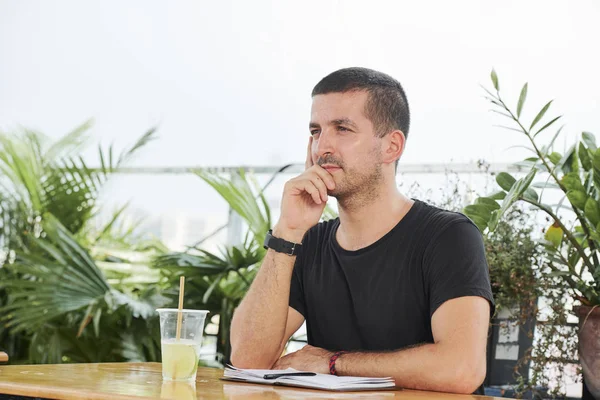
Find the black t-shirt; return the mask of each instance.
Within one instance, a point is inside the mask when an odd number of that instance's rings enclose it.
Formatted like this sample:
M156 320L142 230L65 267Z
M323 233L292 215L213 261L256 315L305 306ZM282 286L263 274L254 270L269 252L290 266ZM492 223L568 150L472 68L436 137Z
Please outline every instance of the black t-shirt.
M477 227L463 214L446 211L416 200L411 209L391 231L370 246L354 251L342 249L335 238L340 219L323 222L310 229L304 237L301 254L297 257L291 282L290 305L305 317L309 344L332 351L345 350L383 351L401 349L415 344L432 343L431 316L444 301L463 296L481 296L489 301L493 314L494 305L482 237Z

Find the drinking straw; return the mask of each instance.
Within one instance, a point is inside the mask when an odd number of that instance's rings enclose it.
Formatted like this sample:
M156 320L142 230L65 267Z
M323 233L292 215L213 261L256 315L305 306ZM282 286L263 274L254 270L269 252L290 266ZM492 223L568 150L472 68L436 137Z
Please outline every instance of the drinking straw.
M180 339L181 328L182 320L182 311L183 307L184 293L185 277L181 275L180 279L179 298L178 311L176 333L176 340L179 341Z

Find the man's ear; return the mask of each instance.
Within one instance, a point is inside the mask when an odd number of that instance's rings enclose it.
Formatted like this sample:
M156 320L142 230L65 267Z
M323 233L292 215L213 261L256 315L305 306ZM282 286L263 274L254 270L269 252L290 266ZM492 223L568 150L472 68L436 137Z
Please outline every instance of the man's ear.
M385 147L383 155L383 161L386 163L393 163L401 157L403 153L405 146L406 139L404 133L399 130L394 130L385 136L386 142Z

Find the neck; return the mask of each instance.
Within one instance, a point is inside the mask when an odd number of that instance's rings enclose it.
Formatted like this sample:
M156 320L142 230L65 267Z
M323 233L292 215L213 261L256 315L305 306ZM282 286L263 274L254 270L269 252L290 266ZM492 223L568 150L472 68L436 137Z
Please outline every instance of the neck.
M351 251L366 247L378 240L391 230L408 212L414 201L399 192L394 179L393 184L382 185L377 188L371 188L371 190L376 189L375 193L371 192L366 196L357 195L350 198L341 200L338 204L339 211L340 225L336 234L336 238L341 247Z

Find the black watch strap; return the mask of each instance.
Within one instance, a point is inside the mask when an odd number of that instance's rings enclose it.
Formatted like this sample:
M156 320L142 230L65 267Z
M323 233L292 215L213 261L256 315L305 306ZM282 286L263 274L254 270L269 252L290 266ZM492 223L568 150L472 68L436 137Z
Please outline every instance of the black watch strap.
M298 255L301 249L302 244L290 242L281 238L274 237L272 234L272 230L269 230L267 234L263 245L265 249L272 249L278 252L286 254L293 256Z

